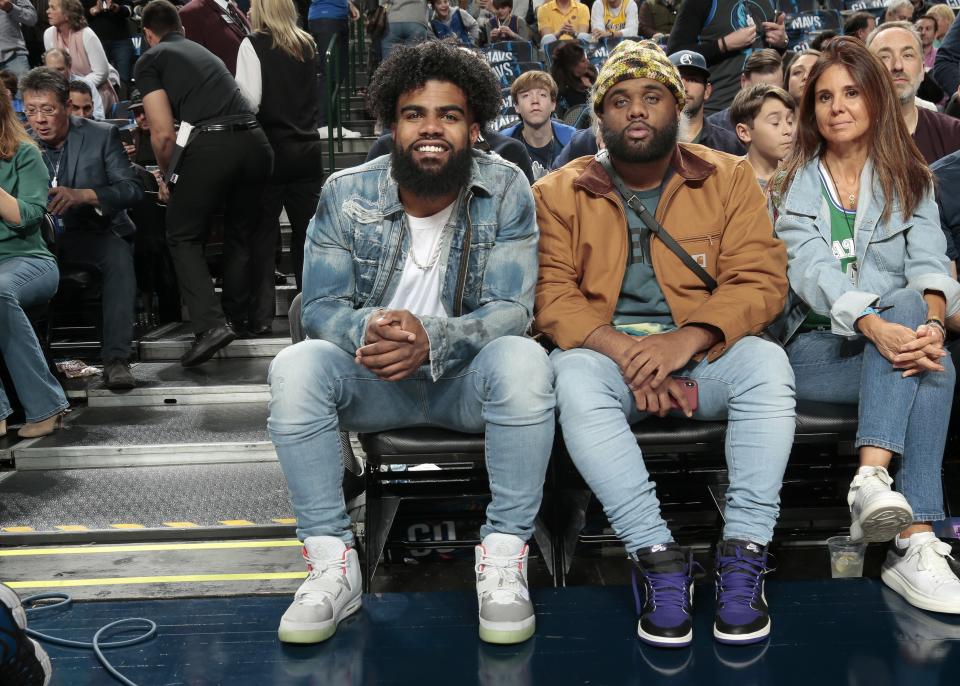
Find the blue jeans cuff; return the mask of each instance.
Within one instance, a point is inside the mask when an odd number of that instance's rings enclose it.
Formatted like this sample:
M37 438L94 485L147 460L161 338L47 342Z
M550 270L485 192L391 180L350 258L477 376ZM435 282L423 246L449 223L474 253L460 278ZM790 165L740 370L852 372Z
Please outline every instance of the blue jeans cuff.
M899 455L903 454L904 448L902 444L896 444L883 439L867 437L861 437L857 436L854 448L858 448L866 446L875 447L887 450Z
M919 522L931 524L941 521L945 519L945 514L942 510L935 512L926 512L914 513L914 522Z
M69 408L69 402L66 402L56 408L52 411L46 413L41 416L37 417L26 417L27 421L31 423L39 422L49 418L62 412Z

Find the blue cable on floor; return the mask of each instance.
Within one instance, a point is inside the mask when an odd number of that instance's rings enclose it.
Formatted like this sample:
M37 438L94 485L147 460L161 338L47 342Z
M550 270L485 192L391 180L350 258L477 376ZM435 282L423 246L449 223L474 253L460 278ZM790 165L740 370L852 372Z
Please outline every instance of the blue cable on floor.
M100 662L109 674L126 686L137 686L136 684L120 674L110 663L102 651L105 648L116 648L134 645L153 638L157 631L157 624L151 620L143 618L128 618L112 622L102 627L95 633L91 642L76 641L55 637L27 628L26 633L39 640L62 646L86 649L92 649ZM68 594L52 592L25 597L22 601L28 615L64 607L69 607L72 603L72 599ZM145 633L126 640L104 643L100 641L102 635L114 628L132 623L140 623ZM37 601L55 599L61 602L35 607L29 606Z

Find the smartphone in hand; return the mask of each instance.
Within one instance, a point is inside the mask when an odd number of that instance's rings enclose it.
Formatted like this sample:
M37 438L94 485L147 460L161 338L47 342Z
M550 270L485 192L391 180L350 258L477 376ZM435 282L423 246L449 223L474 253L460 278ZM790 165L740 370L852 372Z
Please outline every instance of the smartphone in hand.
M691 412L696 411L698 407L698 385L695 380L685 377L673 377L675 381L679 384L690 408ZM671 410L681 410L680 406L675 399L671 398Z

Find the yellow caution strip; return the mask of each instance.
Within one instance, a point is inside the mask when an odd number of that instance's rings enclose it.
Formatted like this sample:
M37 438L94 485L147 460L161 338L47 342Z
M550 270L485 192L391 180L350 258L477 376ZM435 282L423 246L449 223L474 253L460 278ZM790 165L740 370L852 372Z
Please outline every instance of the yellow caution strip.
M73 587L151 584L193 583L235 581L290 580L304 578L308 573L302 572L259 573L213 574L125 577L81 579L70 579L18 581L8 581L4 582L8 587L20 589L32 589L43 588L47 589Z
M8 533L32 533L37 531L33 526L9 526L0 527L0 531ZM188 521L171 521L169 522L162 522L162 526L170 528L199 528L200 524ZM256 526L256 523L245 519L235 519L231 520L220 520L219 524L230 527L247 526ZM111 528L121 530L134 530L147 529L147 526L136 523L116 523L108 525ZM54 528L64 532L90 532L90 528L84 525L59 525ZM271 522L284 525L296 525L296 518L272 518Z
M149 544L55 547L0 549L0 557L16 557L73 554L92 554L184 550L212 550L291 547L299 547L303 544L297 540L266 540L264 541L233 541L182 543L155 543Z

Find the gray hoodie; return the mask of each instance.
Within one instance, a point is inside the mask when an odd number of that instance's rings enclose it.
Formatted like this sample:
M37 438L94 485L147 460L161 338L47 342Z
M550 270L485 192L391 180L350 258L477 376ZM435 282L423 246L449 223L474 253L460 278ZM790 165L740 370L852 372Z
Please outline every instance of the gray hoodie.
M4 63L18 55L27 55L27 51L20 26L34 26L37 22L37 12L30 0L11 0L13 6L9 12L0 10L0 64Z
M427 5L426 0L389 0L389 2L381 0L380 4L389 4L388 15L387 14L388 22L394 23L405 22L412 22L428 26L427 17Z

